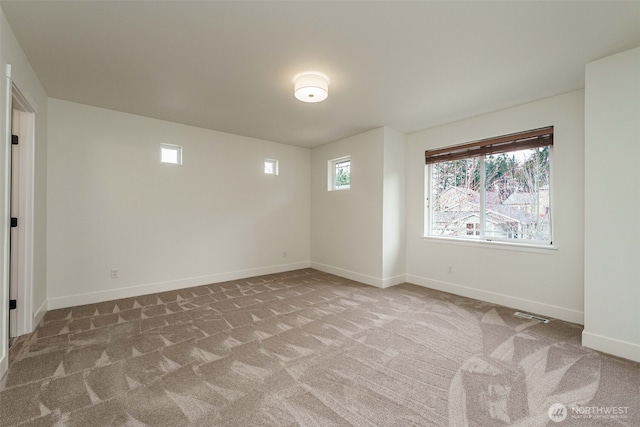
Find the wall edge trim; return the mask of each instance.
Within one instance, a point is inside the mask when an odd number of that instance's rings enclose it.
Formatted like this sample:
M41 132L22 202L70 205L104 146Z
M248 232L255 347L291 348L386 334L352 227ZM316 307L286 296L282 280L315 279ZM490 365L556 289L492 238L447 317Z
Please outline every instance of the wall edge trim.
M221 273L175 280L137 285L124 288L97 291L80 294L50 298L48 300L48 310L55 309L132 297L153 293L168 291L197 286L269 274L278 273L311 267L309 261L302 262L276 265Z
M312 268L341 277L345 278L369 285L380 288L384 288L392 285L385 285L385 280L381 278L375 277L345 269L312 261L311 264L311 268Z
M458 295L522 310L533 313L551 317L561 320L582 325L584 324L584 312L552 305L536 301L464 286L409 274L405 278L408 283Z
M636 362L640 362L640 344L638 344L609 337L594 333L584 330L582 333L582 345L589 348L609 354L631 360Z

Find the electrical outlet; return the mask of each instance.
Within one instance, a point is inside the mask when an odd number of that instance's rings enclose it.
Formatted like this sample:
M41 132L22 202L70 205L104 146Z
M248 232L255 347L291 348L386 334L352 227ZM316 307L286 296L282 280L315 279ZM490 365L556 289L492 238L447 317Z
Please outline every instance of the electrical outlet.
M111 279L118 279L119 277L119 270L114 268L115 269L111 269Z
M287 252L285 251L283 251L283 258L286 258L287 256Z
M447 273L449 274L453 274L453 267L452 265L448 265Z

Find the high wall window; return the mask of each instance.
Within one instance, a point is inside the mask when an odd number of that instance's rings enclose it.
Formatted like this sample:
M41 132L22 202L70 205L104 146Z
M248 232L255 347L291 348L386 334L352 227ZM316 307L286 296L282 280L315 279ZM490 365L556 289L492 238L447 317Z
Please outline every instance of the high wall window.
M436 150L425 151L426 167L426 202L425 235L430 236L543 244L552 244L550 167L553 141L553 127L549 127Z
M279 173L279 161L275 159L264 159L264 173L267 174L274 175L278 175Z
M166 144L161 144L161 162L164 163L178 164L178 165L182 164L182 147L176 145Z
M350 156L346 156L328 161L328 191L350 189L350 180L351 176L350 169Z

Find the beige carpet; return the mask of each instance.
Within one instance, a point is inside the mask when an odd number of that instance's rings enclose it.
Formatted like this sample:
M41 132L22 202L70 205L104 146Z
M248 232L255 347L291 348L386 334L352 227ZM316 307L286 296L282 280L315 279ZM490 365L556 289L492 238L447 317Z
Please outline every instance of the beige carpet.
M323 426L342 425L365 426L586 426L615 425L640 426L640 365L580 347L581 326L555 320L545 324L514 317L511 309L406 284L382 290L310 269L296 271L83 306L50 311L34 334L20 338L11 350L11 366L0 387L0 425L129 426ZM552 421L547 412L553 403L566 404L563 422Z

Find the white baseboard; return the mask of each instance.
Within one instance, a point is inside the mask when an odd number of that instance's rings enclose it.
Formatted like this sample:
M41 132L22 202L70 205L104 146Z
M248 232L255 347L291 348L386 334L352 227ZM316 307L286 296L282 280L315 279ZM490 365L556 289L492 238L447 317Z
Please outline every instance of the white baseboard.
M547 304L535 301L464 286L408 274L406 277L406 282L466 297L471 298L515 308L525 311L579 324L584 324L584 312Z
M310 266L315 269L349 279L380 288L385 288L406 282L405 281L405 275L402 275L384 279L371 276L340 268L312 261Z
M45 300L35 312L33 316L32 330L29 332L33 332L33 330L35 330L46 313L48 306L48 300Z
M406 275L402 274L404 275L393 276L395 277L386 278L382 280L383 286L381 287L386 288L404 283L406 282Z
M586 347L613 355L631 360L636 362L640 362L640 344L629 342L607 337L597 334L584 331L582 333L582 345Z
M301 262L249 269L196 277L177 280L132 286L124 288L115 289L51 298L48 299L48 310L67 307L138 296L153 293L173 290L202 285L246 278L250 277L283 272L310 267L310 261Z

